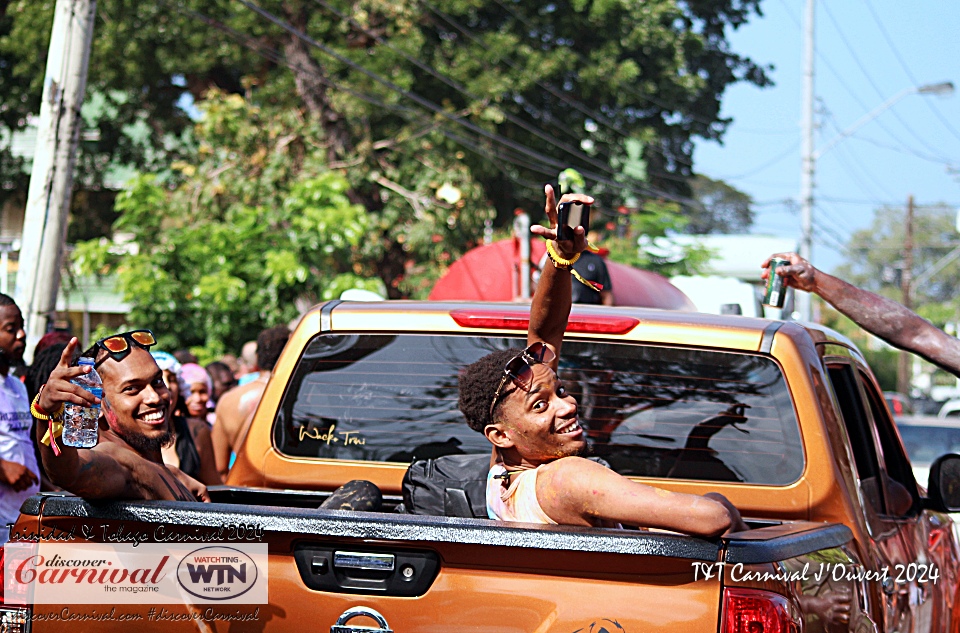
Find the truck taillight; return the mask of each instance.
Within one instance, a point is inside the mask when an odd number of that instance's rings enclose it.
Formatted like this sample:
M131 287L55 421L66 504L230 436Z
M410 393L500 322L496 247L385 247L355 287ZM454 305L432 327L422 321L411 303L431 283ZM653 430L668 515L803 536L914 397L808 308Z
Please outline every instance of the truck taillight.
M527 330L529 321L529 314L510 310L480 309L462 309L450 311L450 315L460 327ZM640 320L634 317L606 315L572 313L568 320L566 332L612 334L626 334L639 325Z
M0 582L0 633L29 633L31 629L31 611L29 607L6 605L3 600L4 594L5 576L4 582ZM4 549L0 545L0 574L3 574Z
M724 592L722 621L723 625L721 633L802 633L800 622L791 616L788 601L781 595L763 590L736 588L726 588Z

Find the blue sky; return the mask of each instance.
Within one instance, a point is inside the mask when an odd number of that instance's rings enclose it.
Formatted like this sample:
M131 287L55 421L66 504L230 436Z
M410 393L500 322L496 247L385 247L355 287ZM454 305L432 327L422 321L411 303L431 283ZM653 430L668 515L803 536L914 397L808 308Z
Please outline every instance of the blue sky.
M960 156L960 7L953 2L934 0L921 3L886 0L816 0L816 29L815 86L818 129L814 147L821 148L860 118L910 86L952 81L959 91L948 97L908 95L823 154L816 166L814 262L828 272L844 261L840 246L852 232L870 225L874 210L883 204L904 206L911 193L918 204L946 203L960 209L960 170ZM774 87L762 89L743 84L729 88L723 99L722 115L733 119L722 144L700 141L695 152L695 170L710 177L722 179L754 197L756 218L753 232L799 238L801 80L801 23L805 0L763 0L763 14L730 35L732 49L762 64L773 64Z

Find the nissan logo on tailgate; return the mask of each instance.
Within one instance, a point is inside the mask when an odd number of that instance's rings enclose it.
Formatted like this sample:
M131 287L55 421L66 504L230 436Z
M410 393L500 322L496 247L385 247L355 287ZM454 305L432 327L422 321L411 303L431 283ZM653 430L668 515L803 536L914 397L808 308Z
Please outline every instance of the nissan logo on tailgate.
M177 579L181 586L192 595L209 600L229 600L244 594L255 585L258 575L258 569L253 559L240 550L222 546L209 546L192 551L180 561L177 571Z

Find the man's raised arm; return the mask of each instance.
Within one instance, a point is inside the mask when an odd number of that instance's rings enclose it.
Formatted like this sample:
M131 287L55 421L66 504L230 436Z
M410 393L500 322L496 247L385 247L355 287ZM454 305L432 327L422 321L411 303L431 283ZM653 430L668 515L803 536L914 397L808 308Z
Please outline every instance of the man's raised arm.
M896 347L916 354L954 374L960 376L960 340L950 336L904 306L892 300L859 288L819 270L795 253L785 253L772 256L790 260L790 265L778 266L776 273L782 276L787 285L818 295L865 330ZM770 257L762 265L762 279L768 279Z
M528 332L528 345L540 340L552 347L558 358L571 307L571 267L558 264L554 256L548 256L549 260L544 267L537 285L532 302ZM574 241L557 241L557 204L553 188L549 185L545 185L545 211L550 224L550 228L537 225L531 226L531 232L552 242L560 260L572 260L587 247L587 241L583 227L576 227ZM560 202L575 201L585 204L593 204L594 198L581 194L565 194ZM557 370L558 359L551 363L552 369Z

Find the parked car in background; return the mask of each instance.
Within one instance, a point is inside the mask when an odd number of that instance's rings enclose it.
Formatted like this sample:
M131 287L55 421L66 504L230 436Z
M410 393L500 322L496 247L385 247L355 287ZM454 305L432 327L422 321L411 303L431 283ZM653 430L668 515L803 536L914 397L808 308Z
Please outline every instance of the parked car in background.
M941 406L936 416L941 419L954 418L960 418L960 399L950 399Z
M946 453L960 453L960 418L956 414L946 418L927 416L906 416L897 418L896 423L918 483L924 487L928 487L929 470L932 463L936 458Z
M891 412L896 418L904 415L914 415L914 408L909 397L907 395L897 392L883 392L884 398Z

